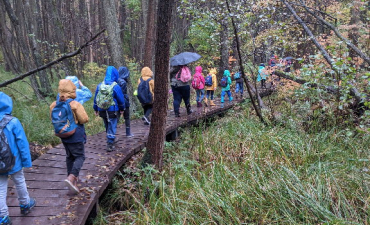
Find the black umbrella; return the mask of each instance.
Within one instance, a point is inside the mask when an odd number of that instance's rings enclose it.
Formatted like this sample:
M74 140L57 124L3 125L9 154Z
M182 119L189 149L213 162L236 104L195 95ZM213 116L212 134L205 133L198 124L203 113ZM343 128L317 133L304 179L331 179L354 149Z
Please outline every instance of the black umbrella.
M176 55L170 59L170 65L173 66L186 65L192 62L194 62L201 58L201 55L198 54L194 52L183 52L177 55Z

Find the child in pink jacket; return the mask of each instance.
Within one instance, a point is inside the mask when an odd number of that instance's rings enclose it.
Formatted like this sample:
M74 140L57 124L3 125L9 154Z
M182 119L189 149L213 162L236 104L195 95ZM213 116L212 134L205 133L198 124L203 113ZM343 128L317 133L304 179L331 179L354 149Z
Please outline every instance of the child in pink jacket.
M204 97L204 93L205 81L204 77L202 73L202 68L201 66L197 66L195 69L195 74L193 75L192 86L196 91L196 95L197 107L202 107L202 103L201 103Z

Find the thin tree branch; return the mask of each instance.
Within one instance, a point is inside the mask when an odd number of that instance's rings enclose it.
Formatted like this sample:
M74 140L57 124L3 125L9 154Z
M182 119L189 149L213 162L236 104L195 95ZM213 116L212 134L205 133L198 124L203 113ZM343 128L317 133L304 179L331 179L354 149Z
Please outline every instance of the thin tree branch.
M347 46L354 50L360 57L370 65L370 60L369 56L368 56L359 49L349 40L342 36L335 26L324 20L324 19L317 15L313 12L300 0L301 4L300 6L304 7L307 12L309 13L321 22L334 31L334 32L337 36L338 37L347 44Z
M83 49L92 44L90 43L105 31L105 29L103 29L94 36L88 41L84 44L79 47L76 51L65 54L61 57L49 63L37 68L30 71L26 73L9 80L4 82L0 84L0 88L6 86L19 80L21 80L31 75L47 68L64 60L65 59L72 57L80 53L82 50Z
M262 115L260 110L255 103L251 90L251 86L252 87L249 83L245 75L242 60L240 48L240 44L239 37L237 32L237 28L234 20L233 17L231 17L232 23L234 29L234 33L236 40L238 55L239 59L239 63L240 69L242 73L242 77L244 81L246 84L247 90L250 97L250 99L254 109L255 109L257 115L262 123L266 123L265 122ZM257 91L255 92L257 97L257 98L261 103L261 108L263 104L264 105ZM231 10L230 9L228 0L226 0L226 4L229 14L231 14Z

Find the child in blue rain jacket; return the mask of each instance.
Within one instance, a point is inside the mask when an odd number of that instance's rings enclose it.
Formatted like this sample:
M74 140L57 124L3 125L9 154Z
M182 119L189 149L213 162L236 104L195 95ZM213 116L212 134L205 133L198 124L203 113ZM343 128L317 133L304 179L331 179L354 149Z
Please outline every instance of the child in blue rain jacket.
M0 125L4 127L1 132L5 135L12 153L15 157L15 164L9 172L0 174L0 224L11 224L11 221L9 217L8 207L6 203L8 184L8 178L11 177L16 188L21 211L21 214L27 215L36 204L36 199L30 198L27 187L23 171L23 167L31 167L32 165L30 150L28 141L21 123L16 117L11 117L13 106L12 100L9 96L2 92L0 92Z
M230 90L230 86L232 82L231 79L229 70L225 70L223 76L227 78L227 85L226 87L222 87L221 92L221 103L225 102L224 101L225 94L227 93L230 103L233 100L232 95Z
M100 89L101 83L97 87L95 92L94 103L93 107L95 112L95 115L99 115L103 120L105 126L107 137L107 151L110 152L114 150L115 146L115 140L116 136L117 124L120 116L124 111L125 107L125 102L124 95L119 85L114 85L113 90L113 96L114 104L107 109L103 109L98 107L97 102L97 96ZM119 75L117 69L112 66L108 66L106 71L106 75L104 80L104 84L108 85L112 85L114 82L118 82Z

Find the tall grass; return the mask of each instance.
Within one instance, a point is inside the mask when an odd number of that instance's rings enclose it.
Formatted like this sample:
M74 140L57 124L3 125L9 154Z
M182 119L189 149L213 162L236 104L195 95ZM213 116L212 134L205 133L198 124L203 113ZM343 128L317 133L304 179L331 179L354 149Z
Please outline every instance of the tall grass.
M125 212L125 216L114 219L110 216L108 221L137 224L368 224L370 215L369 204L370 197L369 152L370 137L358 135L354 136L334 128L316 133L306 133L298 126L284 126L266 127L250 117L248 111L244 113L231 111L227 116L211 124L204 124L196 128L191 128L188 132L184 132L180 142L168 143L165 152L165 170L161 173L143 171L139 180L134 191L127 194L132 197L131 208L118 212L111 208L107 213L120 213Z

